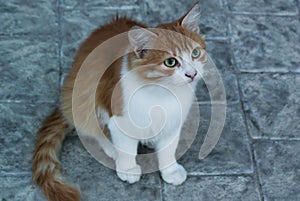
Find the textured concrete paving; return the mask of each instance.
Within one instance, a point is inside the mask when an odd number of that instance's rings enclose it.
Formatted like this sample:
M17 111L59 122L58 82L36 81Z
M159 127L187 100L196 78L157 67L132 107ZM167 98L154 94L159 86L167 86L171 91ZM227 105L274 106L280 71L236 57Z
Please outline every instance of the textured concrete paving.
M63 171L69 181L73 182L81 189L84 201L113 200L187 200L256 201L261 200L274 201L300 201L300 30L300 2L296 0L263 1L259 0L248 1L244 0L201 0L202 16L199 22L202 33L206 35L208 50L218 67L223 79L227 93L226 97L228 102L226 123L220 141L211 154L202 161L197 158L202 139L210 123L210 98L202 81L197 92L200 106L201 118L198 135L192 146L180 160L188 171L188 179L182 186L176 187L164 184L158 173L145 174L139 183L131 185L121 182L113 171L103 166L90 156L74 133L67 138L61 155ZM0 200L4 201L45 200L40 192L31 182L31 156L36 133L42 121L55 107L59 99L59 87L70 67L75 53L79 45L92 30L108 21L117 12L121 15L126 15L152 25L161 22L167 22L181 16L195 1L179 0L167 0L157 1L135 0L124 1L118 0L57 0L43 1L1 0L0 5L0 154ZM212 96L217 96L218 92L213 92Z

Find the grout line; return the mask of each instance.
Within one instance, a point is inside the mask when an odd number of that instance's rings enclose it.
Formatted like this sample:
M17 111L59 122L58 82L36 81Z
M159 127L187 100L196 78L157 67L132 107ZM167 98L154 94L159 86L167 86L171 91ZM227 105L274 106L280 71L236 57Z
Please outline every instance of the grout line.
M297 1L297 5L298 15L299 20L300 18L300 11L299 13L300 7L300 0L295 0Z
M114 11L123 10L133 10L141 8L137 5L123 5L121 6L109 6L99 7L99 9L97 8L89 8L89 10L100 10L100 8L104 10L116 10Z
M61 88L62 70L62 61L61 57L62 45L62 14L63 10L62 7L63 3L62 0L57 0L57 4L56 13L58 21L58 66L59 70L58 83L59 84L58 89L59 97L61 97Z
M256 181L260 199L263 201L265 200L261 181L259 177L257 164L256 161L253 144L253 140L251 136L250 135L248 125L246 119L245 108L244 104L242 100L244 100L243 95L241 90L240 81L240 75L241 73L238 68L237 65L233 52L232 45L232 40L230 40L230 51L233 57L233 65L235 73L237 80L237 88L240 99L240 108L242 112L242 116L245 127L250 149L251 158L253 166L252 164L252 167L254 172L254 176ZM230 33L228 34L232 35L231 22L229 19L228 24L229 29Z
M0 100L0 104L29 104L33 105L42 104L57 104L57 101L59 100L51 101L45 101L41 100L43 101L36 100L38 101L34 100L29 101L23 100Z
M161 178L160 176L161 184L161 201L167 201L166 198L166 194L165 189L166 191L165 186L166 184L165 183Z
M19 171L15 172L11 171L0 171L0 176L31 176L32 174L32 172L30 171Z
M239 100L232 101L228 101L228 99L226 102L222 101L196 101L192 104L203 105L234 105L239 103Z
M246 134L248 138L250 150L251 155L251 159L253 164L252 167L253 165L254 174L258 189L259 194L261 201L265 201L261 183L259 178L257 165L256 163L256 159L254 153L253 141L250 135L248 125L246 119L246 115L244 109L243 97L241 90L240 83L240 77L238 72L236 76L238 82L238 86L237 84L238 90L237 88L240 98L240 107L242 111L242 115L244 124L246 129ZM235 67L236 69L236 64Z
M299 10L296 6L296 11L278 12L271 12L265 11L267 12L261 12L237 11L231 11L228 4L227 0L222 0L223 3L225 8L228 15L248 15L267 16L284 17L291 17L295 16L300 15ZM297 6L297 3L296 4Z
M251 16L264 16L281 17L291 17L298 16L298 8L296 12L279 12L275 13L277 12L272 13L264 12L255 12L239 11L229 11L228 9L228 14L231 15L243 15L248 16L246 15Z
M141 14L145 16L142 17L145 17L147 13L147 5L146 0L143 0L141 4L140 5L141 8L143 13Z
M290 142L300 141L300 138L276 138L272 137L268 138L261 138L253 137L253 142L264 141L273 141L271 142L278 141L284 141L288 142L292 141Z
M264 201L265 200L265 196L263 191L262 182L261 178L260 178L258 170L258 166L256 162L256 156L254 151L254 147L252 143L251 145L252 152L252 156L254 161L255 175L257 182L258 186L258 190L261 198L261 201ZM247 132L249 132L248 129L247 127Z
M260 74L280 74L289 75L289 74L291 75L300 74L300 70L298 71L245 71L237 70L239 71L239 75L246 74L251 74L255 75Z
M229 40L229 37L227 36L205 36L205 41L223 41L221 42L225 41L225 42Z
M41 38L50 37L51 33L44 32L38 33L22 32L18 32L20 33L12 33L8 34L4 33L0 33L0 39L3 38L8 38L6 37L15 38L21 38L34 36L34 38L39 38L37 39Z
M240 96L241 100L240 105L240 107L242 111L243 121L246 129L246 133L248 138L250 149L251 154L251 158L253 165L255 178L257 182L258 186L258 190L260 195L261 201L265 201L264 196L262 188L262 185L259 176L258 169L256 161L256 159L254 151L253 140L249 133L248 123L247 123L246 119L245 108L244 104L242 100L243 100L243 96L241 91L240 82L239 82L240 77L241 76L237 75L238 85L238 92Z
M254 174L254 172L250 173L208 173L210 174L205 173L189 172L188 175L190 177L195 177L199 176L204 177L236 177L241 176L246 177L253 176Z
M64 11L69 12L79 12L96 11L117 11L121 10L126 11L140 9L140 6L138 5L130 5L112 6L97 6L93 7L87 6L86 8L83 4L83 2L80 2L76 8L66 8L64 5L61 7Z

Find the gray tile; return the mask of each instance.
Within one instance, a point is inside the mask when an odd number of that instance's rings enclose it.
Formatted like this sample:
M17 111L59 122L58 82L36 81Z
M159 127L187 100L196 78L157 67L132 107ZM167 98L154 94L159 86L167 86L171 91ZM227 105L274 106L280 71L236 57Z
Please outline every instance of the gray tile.
M92 10L87 12L81 11L64 12L63 22L64 26L63 30L62 49L62 66L64 71L67 72L70 68L77 50L78 50L80 45L89 35L93 31L100 26L111 21L116 15L117 11L115 10L107 10L101 9L97 10ZM132 17L137 20L141 21L141 15L139 14L139 10L135 9L130 9L126 10L122 10L118 11L119 16L125 16Z
M224 72L228 71L226 72L234 73L234 66L233 55L231 52L231 47L229 42L227 41L221 41L211 40L207 40L206 43L207 52L211 57L216 65L219 71Z
M254 145L255 159L256 157L259 176L260 179L265 200L276 201L289 200L293 201L300 200L300 194L299 190L300 182L300 158L299 154L300 150L300 141L256 141Z
M169 23L180 18L182 16L193 6L195 2L193 1L185 1L181 0L177 1L166 0L164 1L146 1L146 8L145 19L147 19L147 23L152 26L156 26L157 24L164 23Z
M67 139L63 146L63 150L61 155L62 167L65 175L77 185L81 189L83 200L96 201L101 197L101 200L160 200L161 194L160 186L161 186L158 173L154 173L143 176L139 182L131 185L121 181L117 176L114 170L105 167L93 158L82 145L80 141L77 137L72 137Z
M36 105L26 104L6 103L4 104L0 104L0 172L19 172L17 171L27 172L31 170L31 163L32 153L36 136L36 133L40 126L45 116L51 112L54 106L47 104L42 104Z
M165 1L161 1L157 2L153 1L147 1L146 4L147 11L144 17L149 24L149 25L154 26L161 23L168 23L178 19L182 16L194 5L195 1L186 1L182 0L176 1L169 0ZM214 0L210 1L200 1L201 16L199 22L201 33L207 35L208 37L219 36L227 36L227 26L226 19L223 6L221 0Z
M34 36L26 37L22 37L14 38L1 36L0 41L1 46L0 53L0 70L1 74L0 85L0 100L3 101L11 100L15 101L32 102L42 101L43 102L56 102L59 94L59 75L58 52L58 44L57 39L50 37L32 37Z
M38 1L38 2L27 0L24 1L20 0L14 0L12 1L2 1L0 5L0 14L1 12L0 19L1 23L0 24L0 33L3 34L22 33L41 34L45 34L58 35L58 25L56 17L56 1L53 0L49 1Z
M117 0L111 0L113 1L105 0L63 0L63 8L66 9L80 9L84 8L88 10L93 9L103 8L103 7L107 9L120 9L136 7L140 4L142 3L142 1L136 0L121 1Z
M219 102L220 101L224 100L224 97L222 91L219 87L212 88L211 93L211 97L210 97L207 86L206 85L204 81L205 80L201 80L198 85L196 91L197 96L197 100L201 103ZM225 87L226 99L228 103L233 102L237 102L239 99L239 97L237 89L237 82L236 77L234 74L227 72L220 72L220 73L224 87ZM215 79L210 79L208 78L206 82L211 86L215 86L216 82L215 83Z
M239 69L246 72L285 72L289 71L296 72L300 72L300 47L294 44L300 43L300 23L299 19L291 17L260 16L240 15L236 15L231 18L233 49L235 58Z
M219 74L221 75L223 84L224 84L226 94L226 98L228 102L235 102L239 100L239 96L237 86L237 80L234 71L233 56L230 52L230 46L228 42L224 41L207 41L206 43L207 47L207 51L210 56L214 62L217 68ZM210 102L211 100L206 86L204 80L201 80L198 86L196 91L197 97L199 102ZM222 94L218 88L212 87L214 90L211 91L212 99L219 101L225 97L220 97ZM206 81L209 86L214 86L218 81L213 78L213 74L209 75L208 73ZM212 67L208 64L205 68L205 71L213 73L210 68Z
M227 18L225 14L225 9L223 5L222 0L212 0L208 1L200 1L200 8L201 12L200 23L200 31L201 33L206 35L207 38L214 37L224 37L228 36L228 27Z
M257 138L290 139L295 138L300 139L300 108L299 104L300 98L300 75L265 74L247 74L241 76L240 82L243 98L247 122L250 134L253 138Z
M32 183L31 175L1 175L0 178L0 184L1 182L0 189L0 200L5 201L25 201L23 200L30 201L46 201L44 197L43 196L42 197L40 192Z
M201 160L198 157L203 140L210 125L211 111L211 107L208 105L200 105L200 119L198 133L193 143L187 152L182 157L180 161L187 170L190 175L205 175L228 174L248 174L253 173L253 165L251 157L249 142L247 138L245 125L242 116L242 112L237 104L233 105L228 105L225 124L219 142L210 154L205 159ZM188 128L183 130L182 135L184 135L188 132ZM187 121L192 123L193 119L192 116L190 116Z
M250 1L244 0L226 0L230 11L238 12L257 13L264 13L275 14L288 15L297 14L298 10L297 9L297 2L293 0L282 0L272 1L254 0Z
M165 188L166 201L175 201L184 200L188 201L205 200L210 200L217 201L215 200L230 201L241 201L239 200L248 201L260 201L256 183L255 180L251 177L235 176L237 177L229 176L206 176L202 177L188 177L187 181L181 186L176 186L166 185Z

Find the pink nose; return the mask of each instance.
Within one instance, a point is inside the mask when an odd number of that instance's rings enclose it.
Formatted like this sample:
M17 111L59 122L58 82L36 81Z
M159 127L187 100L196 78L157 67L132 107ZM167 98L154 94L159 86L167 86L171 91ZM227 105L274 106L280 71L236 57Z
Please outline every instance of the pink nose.
M186 76L192 79L192 81L197 74L197 71L193 71L195 72L189 72L184 75Z

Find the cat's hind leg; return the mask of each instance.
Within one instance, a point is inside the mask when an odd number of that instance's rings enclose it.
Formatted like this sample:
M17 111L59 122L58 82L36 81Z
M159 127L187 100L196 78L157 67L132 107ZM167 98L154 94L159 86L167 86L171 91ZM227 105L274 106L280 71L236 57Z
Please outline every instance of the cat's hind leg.
M104 109L100 107L98 107L97 110L97 115L100 125L101 129L103 133L100 134L95 136L95 137L98 142L98 143L107 156L108 156L113 159L116 160L116 151L114 147L111 143L107 136L110 136L109 129L108 130L109 117L108 112Z

